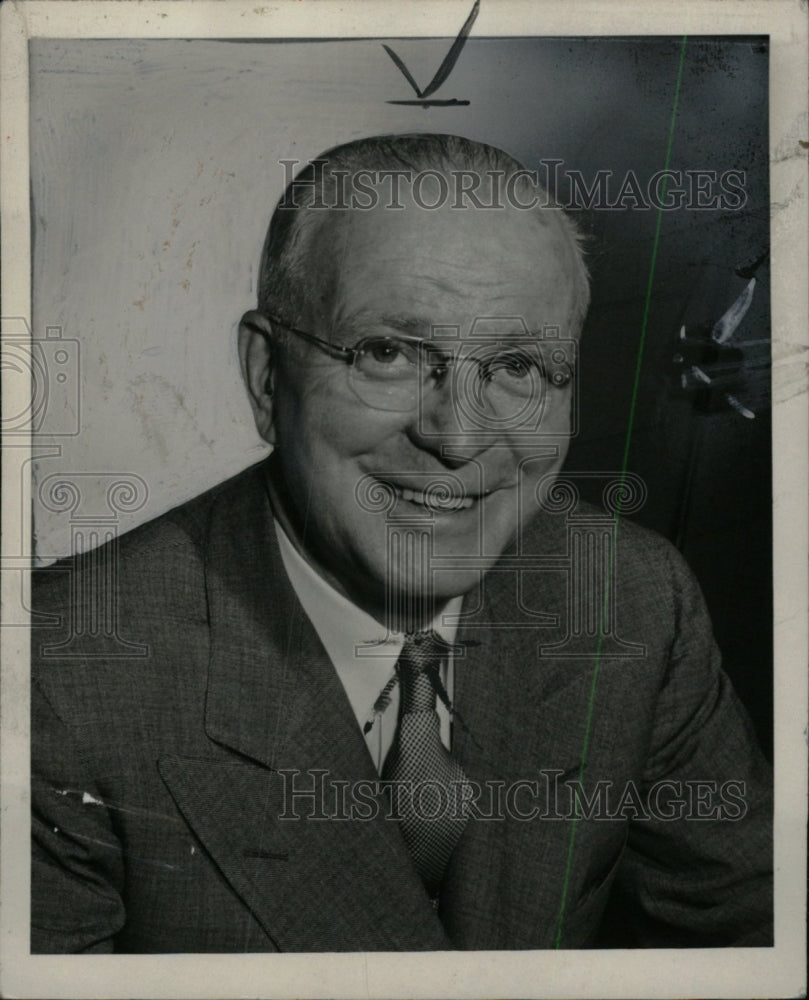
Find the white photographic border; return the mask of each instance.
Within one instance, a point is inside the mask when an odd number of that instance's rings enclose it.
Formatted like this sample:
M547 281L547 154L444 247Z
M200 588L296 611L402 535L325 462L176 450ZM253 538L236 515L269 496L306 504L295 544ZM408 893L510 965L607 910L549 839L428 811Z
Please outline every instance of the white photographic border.
M776 862L775 871L776 922L774 948L599 951L352 954L33 956L29 955L29 654L26 628L1 629L2 695L0 699L2 826L0 865L0 991L7 997L340 997L789 997L805 989L806 869L807 598L808 392L780 392L780 386L795 386L795 364L805 373L809 348L807 146L807 8L797 0L673 0L653 3L591 0L483 0L473 35L769 35L773 360L773 496L774 510ZM390 0L283 0L269 3L211 0L120 2L113 0L23 0L1 8L2 88L0 95L0 207L2 211L2 316L31 319L31 292L29 204L28 39L35 38L454 37L467 14L472 0L419 0L405 4ZM31 554L21 528L31 495L4 489L2 569L19 569ZM28 443L18 436L4 442L2 484L25 482ZM26 574L4 573L2 598L6 616L28 605L19 582ZM18 375L11 381L4 372L3 412L19 413L30 399Z

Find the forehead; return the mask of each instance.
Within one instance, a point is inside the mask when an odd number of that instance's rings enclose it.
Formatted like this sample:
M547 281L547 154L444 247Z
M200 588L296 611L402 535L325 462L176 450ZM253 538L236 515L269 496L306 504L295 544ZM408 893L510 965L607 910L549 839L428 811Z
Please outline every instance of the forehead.
M522 211L512 208L490 210L446 205L434 210L426 210L404 197L402 209L390 209L380 205L371 210L327 211L310 246L312 273L310 302L317 319L330 320L389 314L430 318L431 322L467 326L479 316L521 316L529 326L539 323L564 325L570 312L573 290L570 243L553 212Z

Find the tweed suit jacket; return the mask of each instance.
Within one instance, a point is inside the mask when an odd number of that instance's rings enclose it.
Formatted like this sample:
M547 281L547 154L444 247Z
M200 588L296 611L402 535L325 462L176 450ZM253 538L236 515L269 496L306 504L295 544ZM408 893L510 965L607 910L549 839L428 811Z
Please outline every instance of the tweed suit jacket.
M593 629L589 596L604 608L601 592L573 593L571 518L544 512L516 544L523 571L506 557L465 600L455 671L455 706L465 725L454 726L453 753L482 794L450 863L437 913L430 903L381 796L348 813L336 804L339 790L378 778L340 681L284 574L260 466L120 538L114 546L38 572L34 588L32 711L33 803L32 952L208 952L414 950L771 944L771 826L769 776L742 709L721 669L698 589L674 549L655 535L623 521L618 536L606 629ZM690 795L690 809L701 818L676 817ZM115 629L100 628L104 603ZM583 794L574 806L571 784L578 780ZM643 816L652 794L657 807Z

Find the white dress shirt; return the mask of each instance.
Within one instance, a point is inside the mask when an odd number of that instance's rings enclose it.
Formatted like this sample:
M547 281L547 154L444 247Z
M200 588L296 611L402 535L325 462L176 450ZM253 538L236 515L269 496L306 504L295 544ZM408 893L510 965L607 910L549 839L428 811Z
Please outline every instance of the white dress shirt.
M382 714L374 716L373 707L384 686L395 674L395 664L404 644L404 633L390 633L386 628L343 596L321 577L296 549L276 519L275 529L285 570L291 584L336 670L361 729L373 719L373 725L365 735L365 740L378 772L380 772L396 730L399 706L399 685L395 683L390 694L390 703ZM430 625L448 644L454 642L463 597L450 599ZM451 741L451 718L446 708L438 698L437 703L442 741L449 750ZM442 680L451 700L453 695L453 667L450 655L442 668Z

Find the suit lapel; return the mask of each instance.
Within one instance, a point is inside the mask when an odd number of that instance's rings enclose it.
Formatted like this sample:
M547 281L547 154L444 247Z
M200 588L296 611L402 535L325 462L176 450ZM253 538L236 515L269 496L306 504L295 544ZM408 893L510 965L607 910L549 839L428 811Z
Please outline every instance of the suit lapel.
M383 818L385 802L370 795L377 775L339 678L289 585L277 547L269 505L260 474L247 478L241 491L221 494L212 509L206 558L211 644L205 725L208 736L231 752L215 760L174 756L161 759L160 770L178 805L227 880L257 918L278 949L287 951L440 949L451 947L415 873L396 824ZM356 804L356 782L367 782L359 790L364 802ZM337 795L345 787L345 806Z

